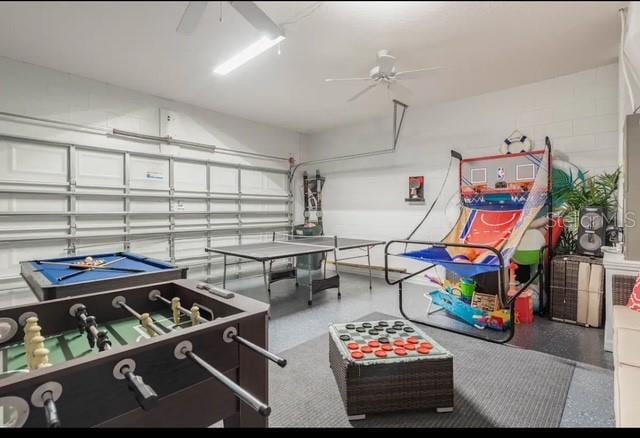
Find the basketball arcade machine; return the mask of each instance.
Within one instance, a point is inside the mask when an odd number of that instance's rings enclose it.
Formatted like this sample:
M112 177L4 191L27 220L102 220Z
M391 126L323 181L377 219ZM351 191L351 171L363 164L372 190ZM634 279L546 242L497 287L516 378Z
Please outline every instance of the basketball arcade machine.
M526 151L483 157L465 159L457 152L451 150L451 156L459 160L459 181L462 206L460 216L455 226L442 241L396 240L389 241L385 247L385 278L388 284L397 285L400 312L407 319L413 322L497 343L506 343L514 337L516 321L514 317L516 299L538 279L540 287L540 314L544 308L543 296L545 291L549 297L549 283L546 279L552 250L552 234L554 223L552 214L551 147L549 138L545 137L546 150ZM495 278L495 291L485 290L481 292L496 294L501 307L509 311L511 322L503 332L463 323L460 319L440 311L418 319L410 317L403 307L403 282L429 271L439 265L461 277L472 277L482 274ZM514 293L509 292L505 272L523 234L536 217L544 223L545 215L544 244L539 250L538 270ZM426 262L430 265L395 280L389 279L389 256L401 256ZM405 253L391 253L388 249L395 244L404 245ZM406 245L417 245L423 248L419 251L406 252ZM507 146L518 141L523 143L527 137L523 136L517 141L505 140Z

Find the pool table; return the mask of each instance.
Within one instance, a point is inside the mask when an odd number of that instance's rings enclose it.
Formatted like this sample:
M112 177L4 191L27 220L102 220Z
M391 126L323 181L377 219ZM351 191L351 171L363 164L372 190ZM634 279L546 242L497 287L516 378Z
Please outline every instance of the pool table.
M117 252L115 253L89 254L52 259L24 261L20 262L21 275L40 302L59 298L93 293L122 288L186 278L187 268L181 268L163 261L127 252ZM88 256L104 262L104 267L96 269L81 269L67 265L80 263L85 260Z

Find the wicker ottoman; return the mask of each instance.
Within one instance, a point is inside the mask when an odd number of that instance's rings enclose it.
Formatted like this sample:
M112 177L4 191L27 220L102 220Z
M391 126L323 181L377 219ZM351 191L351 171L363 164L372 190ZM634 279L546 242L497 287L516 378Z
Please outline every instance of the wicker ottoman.
M451 412L453 408L453 355L429 337L413 324L405 320L383 320L331 325L329 329L330 365L333 371L349 420L365 419L366 414L409 410L434 409L438 412Z

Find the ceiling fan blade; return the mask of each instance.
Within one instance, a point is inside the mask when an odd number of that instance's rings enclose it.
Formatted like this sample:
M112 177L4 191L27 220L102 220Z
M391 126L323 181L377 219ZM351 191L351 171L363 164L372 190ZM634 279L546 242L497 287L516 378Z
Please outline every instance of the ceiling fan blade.
M430 72L442 69L444 67L432 67L428 68L404 71L396 73L394 77L398 79L402 78L403 79L412 79L420 77L429 72Z
M379 85L379 83L377 82L371 85L370 85L359 92L353 96L349 99L348 98L348 102L351 102L355 100L370 90Z
M206 9L208 1L191 1L187 6L175 31L184 35L189 35L194 32Z
M356 81L369 80L372 78L366 77L362 77L360 78L327 78L326 77L325 82L346 81Z
M273 39L279 36L283 36L284 34L283 30L263 11L252 1L229 1L230 5L252 25L257 29Z

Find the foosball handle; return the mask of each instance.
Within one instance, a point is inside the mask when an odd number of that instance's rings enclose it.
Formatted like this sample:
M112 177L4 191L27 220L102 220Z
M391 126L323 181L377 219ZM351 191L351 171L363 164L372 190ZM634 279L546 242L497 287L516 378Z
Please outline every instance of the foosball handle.
M287 364L287 360L251 342L244 338L237 335L234 330L228 330L223 334L223 338L225 342L234 341L246 347L263 356L269 360L275 363L283 369Z
M132 372L126 372L125 375L129 388L136 393L136 400L144 410L149 410L155 407L158 403L158 395L149 385L145 384L141 376L137 375Z
M234 297L234 293L225 289L213 286L207 283L203 282L197 283L197 288L206 290L211 293L222 298L229 299Z
M44 408L47 427L52 428L57 428L61 425L56 406L55 401L51 397L50 393L46 393L49 394L44 402L43 408Z

